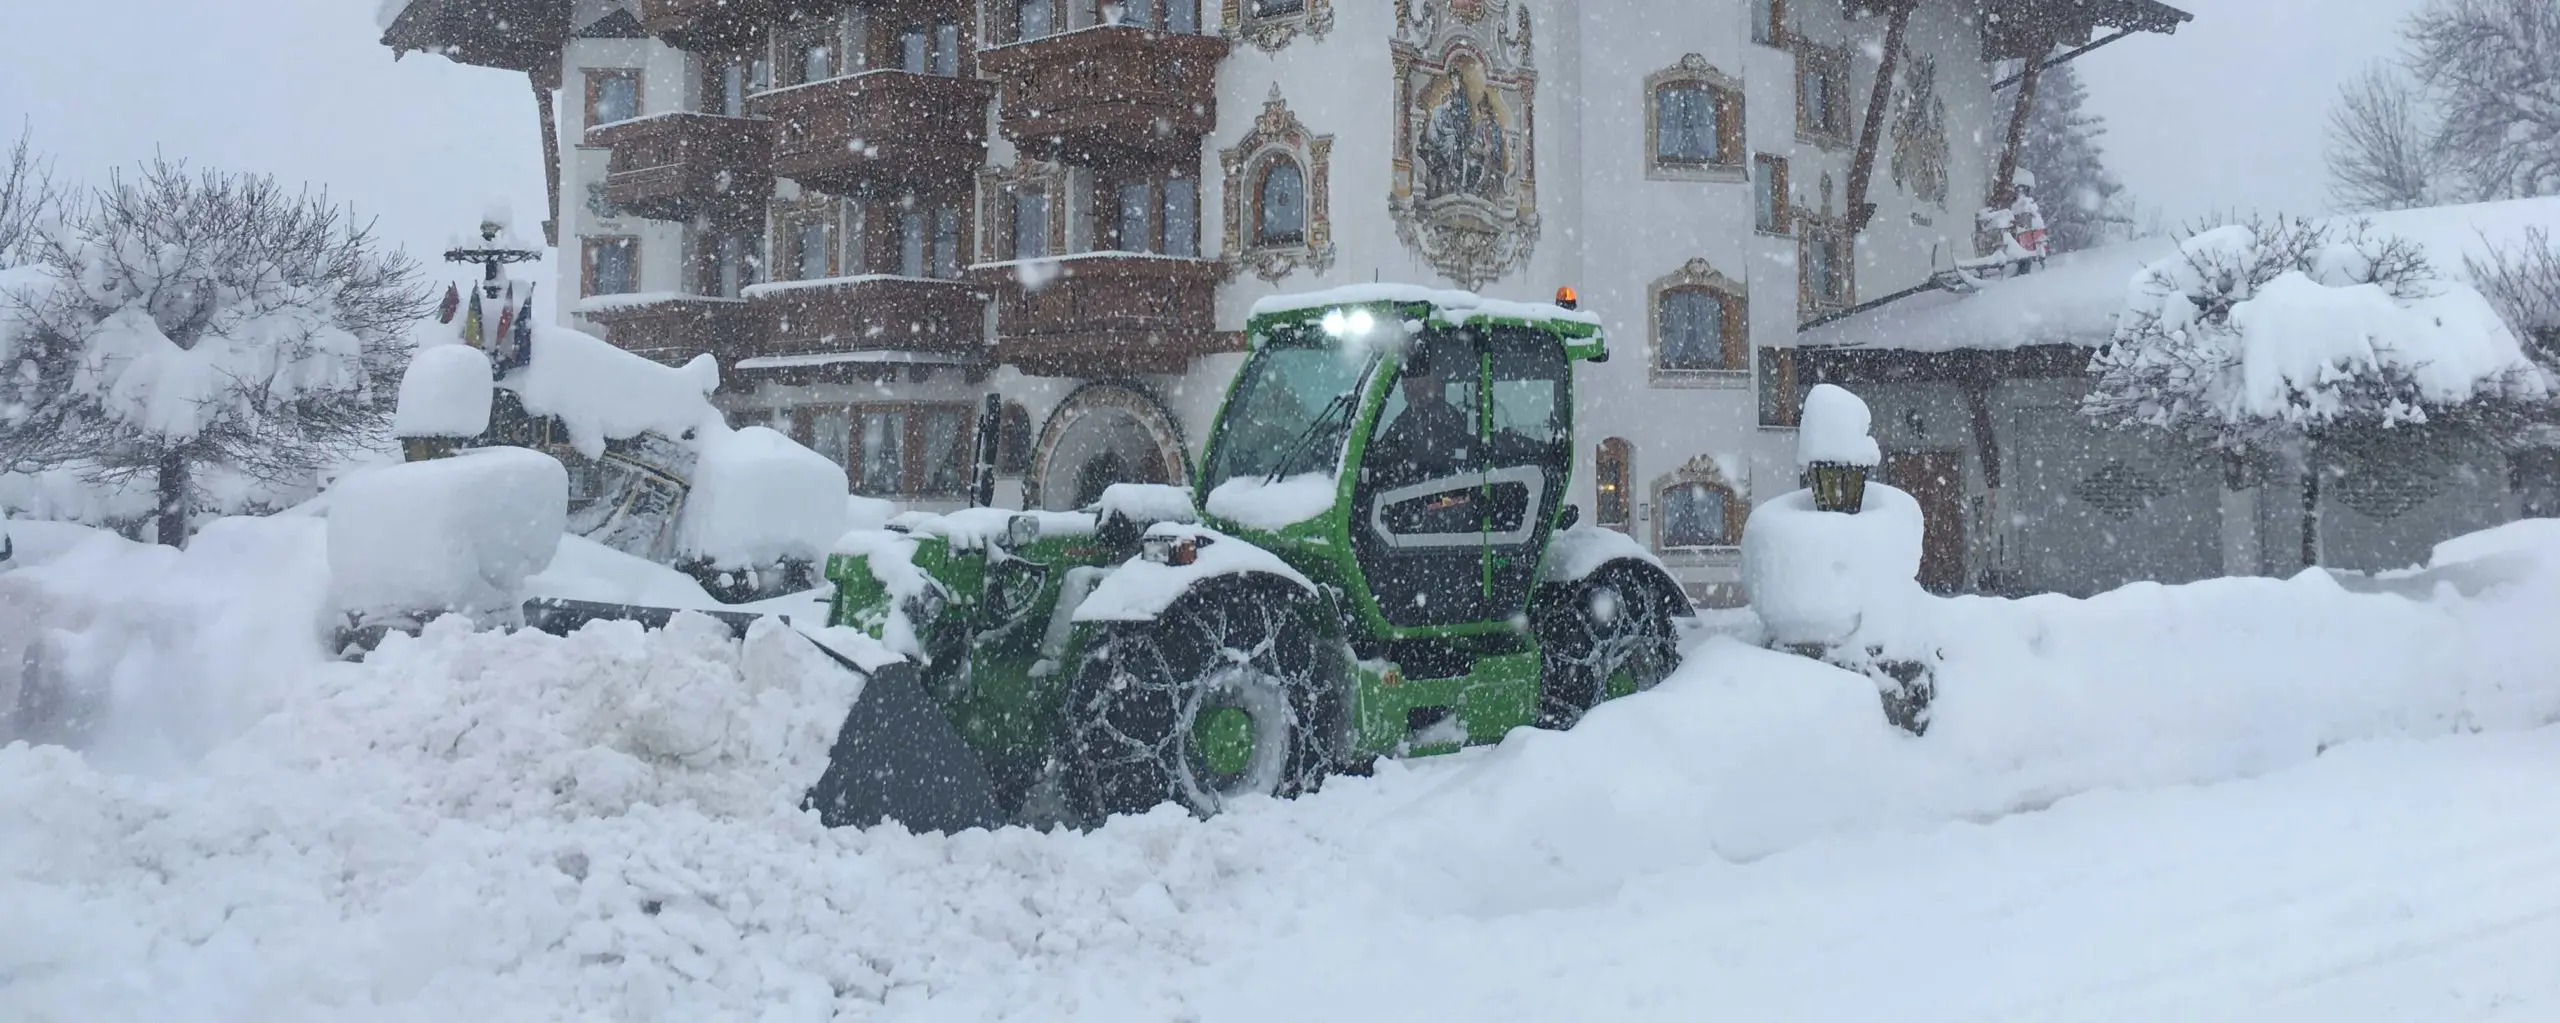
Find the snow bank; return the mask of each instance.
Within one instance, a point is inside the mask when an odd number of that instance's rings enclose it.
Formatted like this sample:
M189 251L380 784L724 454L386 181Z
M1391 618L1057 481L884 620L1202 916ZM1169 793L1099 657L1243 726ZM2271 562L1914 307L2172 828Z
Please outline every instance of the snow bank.
M1870 680L1792 656L1714 640L1657 690L1599 707L1570 733L1518 730L1491 751L1379 767L1291 803L1247 802L1205 823L1167 807L1083 834L1008 829L946 837L825 829L796 808L854 685L771 625L738 644L689 619L658 635L609 622L567 638L432 628L353 665L242 656L229 664L277 689L275 712L183 773L127 778L58 747L0 747L1 1003L22 1019L1289 1019L1358 1017L1382 1004L1493 1017L1664 1017L1730 994L1697 972L1751 988L1780 1019L1870 1018L1909 1010L1914 991L1971 995L1962 1018L2157 1018L2162 976L2221 1013L2270 987L2255 973L2215 988L2195 964L2354 926L2371 961L2402 960L2411 943L2504 934L2513 976L2540 976L2538 930L2515 938L2518 885L2537 886L2550 757L2481 756L2472 774L2432 773L2374 799L2371 787L2405 775L2422 745L2337 743L2534 727L2560 714L2560 636L2547 622L2560 597L2560 538L2510 528L2464 542L2547 567L2474 597L2349 594L2319 575L2130 588L2096 598L1945 601L1939 709L1926 739L1887 726ZM2460 877L2432 874L2434 855L2332 862L2270 812L2322 806L2340 853L2419 833L2497 852ZM2176 872L2147 891L2267 907L2261 933L2124 894L2156 868ZM2038 986L2040 951L2125 997L2099 1013ZM1981 918L1953 925L1939 884L1956 877L1979 889ZM1556 948L1570 947L1611 984L1556 983ZM2218 804L2208 832L2188 819L2121 809ZM166 597L168 576L123 575L119 592ZM2217 872L2278 847L2254 885ZM1841 991L1872 989L1871 1011L1822 1011ZM1963 945L1953 976L1911 958ZM2438 911L2488 906L2474 931ZM2322 870L2343 875L2335 889L2291 886ZM2370 1018L2407 1016L2412 1001L2386 999ZM1892 984L1821 983L1845 969ZM2436 746L2511 752L2493 738ZM2258 783L2186 789L2308 766Z
M351 612L505 614L520 602L522 583L548 566L566 526L566 470L552 457L522 448L475 449L452 457L373 468L350 474L333 488L326 528L337 605Z
M1289 581L1312 595L1318 592L1313 582L1269 551L1206 528L1178 523L1158 523L1148 528L1146 536L1193 540L1197 559L1190 565L1173 565L1133 559L1102 579L1073 611L1074 622L1144 621L1156 617L1190 589L1213 577L1251 573L1266 575Z
M525 595L656 607L699 609L726 609L688 574L573 534L563 534L546 568L526 579L522 586Z
M1797 459L1800 465L1827 462L1870 467L1877 466L1881 460L1880 448L1870 434L1872 415L1867 403L1845 388L1828 383L1815 385L1804 398L1798 438Z
M459 344L443 344L417 350L401 380L392 428L395 438L429 437L470 438L486 432L489 423L492 392L492 371L486 355L477 348Z
M1923 553L1924 517L1915 498L1881 482L1865 484L1862 510L1856 515L1816 510L1811 490L1792 491L1754 508L1745 526L1742 547L1744 585L1753 608L1779 642L1833 644L1857 634L1861 639L1884 640L1902 626L1906 609L1926 598L1916 581Z
M588 458L600 457L607 442L654 431L671 438L682 438L702 425L725 422L708 397L719 385L718 363L708 354L699 355L679 369L667 367L622 350L589 334L558 327L537 325L529 364L506 379L529 413L559 417L577 450Z
M1586 578L1611 560L1632 560L1663 568L1663 564L1653 552L1627 534L1610 528L1584 524L1555 533L1540 568L1540 581L1549 583L1572 581Z
M699 439L698 457L679 529L679 546L685 554L705 558L721 569L768 565L785 558L818 561L847 527L846 473L836 463L765 426L734 430L706 425Z
M1232 477L1212 488L1203 508L1208 514L1252 529L1276 531L1317 517L1332 509L1338 490L1338 482L1330 473L1308 472L1273 481L1261 476Z

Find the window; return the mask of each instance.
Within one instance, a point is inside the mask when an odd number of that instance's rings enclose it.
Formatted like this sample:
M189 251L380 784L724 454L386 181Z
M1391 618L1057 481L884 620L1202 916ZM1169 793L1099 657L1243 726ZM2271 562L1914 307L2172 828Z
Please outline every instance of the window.
M1252 13L1254 17L1275 17L1303 13L1306 6L1306 0L1252 0Z
M1742 182L1745 159L1743 91L1739 80L1712 67L1701 54L1685 54L1675 66L1646 76L1647 105L1648 175L1658 179Z
M793 249L792 258L797 280L815 280L828 278L836 275L835 255L831 225L821 220L809 220L798 223L792 235Z
M1599 526L1625 531L1631 522L1631 505L1632 451L1630 443L1622 438L1608 438L1601 442L1595 454L1595 520Z
M1799 243L1800 285L1807 310L1838 308L1849 304L1853 291L1853 249L1847 232L1838 223L1818 223L1805 233Z
M1049 242L1049 197L1045 192L1025 191L1014 195L1012 226L1015 259L1029 259L1044 258L1050 255Z
M957 23L946 22L936 25L932 74L944 77L955 77L959 76L960 27Z
M1764 348L1757 349L1758 422L1761 427L1792 428L1798 426L1800 402L1793 348Z
M1017 18L1017 40L1031 40L1045 37L1053 33L1054 0L1019 0L1016 10Z
M1188 178L1175 178L1165 181L1163 211L1163 253L1170 256L1193 257L1198 256L1198 181Z
M1652 375L1658 381L1678 382L1683 376L1694 376L1704 385L1741 387L1748 383L1740 374L1747 370L1749 321L1744 286L1700 259L1692 259L1678 271L1653 283L1650 289L1653 322Z
M1123 184L1119 190L1118 248L1125 251L1142 252L1151 251L1154 233L1151 227L1154 208L1152 184L1143 182Z
M1030 416L1026 408L1019 403L1007 402L1002 407L998 423L998 440L996 466L999 475L1017 477L1027 475L1032 464L1034 440Z
M583 74L586 85L586 125L593 127L631 119L639 115L641 103L641 72L637 69L586 69Z
M1198 0L1160 0L1165 6L1165 29L1171 33L1190 34L1199 32Z
M1123 0L1117 5L1120 9L1119 23L1126 26L1142 28L1158 28L1155 9L1157 5L1157 0Z
M1754 192L1755 229L1763 233L1784 234L1790 229L1787 198L1789 194L1787 158L1768 154L1760 154L1755 157L1753 178Z
M589 296L633 293L638 290L638 240L632 236L588 238L585 242L585 274L583 295Z
M1112 194L1116 213L1112 246L1118 250L1188 257L1197 256L1197 181L1185 177L1151 176L1121 181Z
M931 42L929 30L921 25L907 29L902 36L902 69L913 74L930 74Z
M908 209L899 215L899 274L908 277L926 277L929 241L927 232L929 213L921 209Z
M1844 143L1848 134L1849 105L1847 98L1848 59L1845 51L1823 48L1799 41L1795 47L1797 56L1797 126L1799 135L1824 143Z
M785 36L782 48L784 65L795 77L789 84L805 84L836 77L836 23L831 19L813 19L793 26Z
M1671 163L1730 165L1739 163L1740 130L1739 117L1729 115L1728 111L1739 106L1726 91L1695 83L1666 85L1656 90L1656 160Z
M956 404L886 404L805 408L798 412L801 441L847 468L849 481L856 492L873 496L950 496L965 490L971 463L968 447L971 408Z
M1256 188L1255 245L1297 245L1305 242L1305 193L1303 175L1296 163L1284 158L1275 158L1266 164Z
M1657 545L1662 548L1701 548L1734 546L1739 543L1736 526L1742 518L1731 490L1719 484L1703 480L1683 479L1664 487L1657 495Z
M960 276L959 248L961 232L958 207L945 206L934 210L934 232L931 276L944 279L955 279Z
M700 275L696 290L700 294L730 298L740 297L745 286L756 282L755 254L758 242L746 233L735 231L718 231L704 234L697 243L697 264Z
M1786 0L1751 0L1751 34L1753 42L1771 46L1784 46L1787 42L1786 19Z
M1661 368L1687 370L1718 370L1733 369L1727 358L1727 303L1724 297L1701 288L1685 288L1664 293L1659 306L1661 349L1657 357Z

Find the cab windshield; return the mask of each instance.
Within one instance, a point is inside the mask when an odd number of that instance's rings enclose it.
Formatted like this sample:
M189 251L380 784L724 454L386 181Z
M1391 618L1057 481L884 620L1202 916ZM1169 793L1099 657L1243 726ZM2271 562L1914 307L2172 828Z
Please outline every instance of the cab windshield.
M1356 392L1365 373L1377 360L1373 353L1364 357L1336 347L1267 345L1257 350L1243 371L1211 445L1205 481L1209 487L1240 477L1292 476L1312 472L1332 474L1337 470Z

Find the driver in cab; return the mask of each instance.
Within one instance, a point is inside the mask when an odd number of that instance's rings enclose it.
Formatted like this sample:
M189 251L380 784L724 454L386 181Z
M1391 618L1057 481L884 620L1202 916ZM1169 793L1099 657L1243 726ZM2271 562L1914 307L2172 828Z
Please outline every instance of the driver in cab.
M1406 406L1390 426L1374 461L1388 478L1399 483L1414 483L1448 476L1470 466L1477 440L1464 412L1447 402L1443 377L1426 362L1418 361L1409 365L1401 383Z

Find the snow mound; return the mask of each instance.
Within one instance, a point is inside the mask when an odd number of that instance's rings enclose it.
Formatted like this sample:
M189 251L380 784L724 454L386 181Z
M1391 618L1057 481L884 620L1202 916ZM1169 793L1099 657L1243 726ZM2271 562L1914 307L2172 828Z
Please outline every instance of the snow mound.
M1811 490L1792 491L1754 508L1745 525L1742 546L1744 585L1753 608L1780 643L1835 644L1853 635L1878 638L1898 623L1903 610L1926 598L1916 581L1923 554L1924 518L1917 501L1907 493L1882 483L1866 483L1861 511L1856 515L1816 510Z
M738 568L770 564L785 558L818 561L847 527L848 508L845 472L831 460L767 427L752 427L736 430L706 425L698 439L698 456L679 531L679 546L686 554L705 558L719 568Z
M1190 488L1167 484L1115 483L1106 486L1099 498L1099 515L1106 519L1116 517L1129 521L1149 523L1161 521L1194 522L1196 518Z
M488 430L490 416L493 376L487 356L477 348L459 344L443 344L417 350L404 374L398 392L398 402L392 425L393 436L403 438L426 437L473 438Z
M590 459L602 456L608 441L625 439L653 431L679 440L706 424L725 422L708 398L720 383L717 362L709 354L698 355L679 369L664 366L620 349L603 340L578 331L543 325L536 327L529 364L506 379L529 413L559 417L577 451Z
M1275 531L1321 516L1332 508L1339 488L1335 476L1324 472L1307 472L1274 481L1258 476L1241 476L1228 479L1211 489L1203 509L1210 515L1253 529Z
M473 449L455 456L365 469L342 479L332 491L327 528L330 567L339 606L347 611L399 613L456 611L485 616L506 614L520 602L523 582L548 566L566 526L567 472L555 458L522 448Z
M1881 462L1880 447L1870 434L1872 415L1866 403L1847 389L1828 383L1815 385L1804 398L1798 438L1797 460L1802 465L1824 462L1873 467Z

